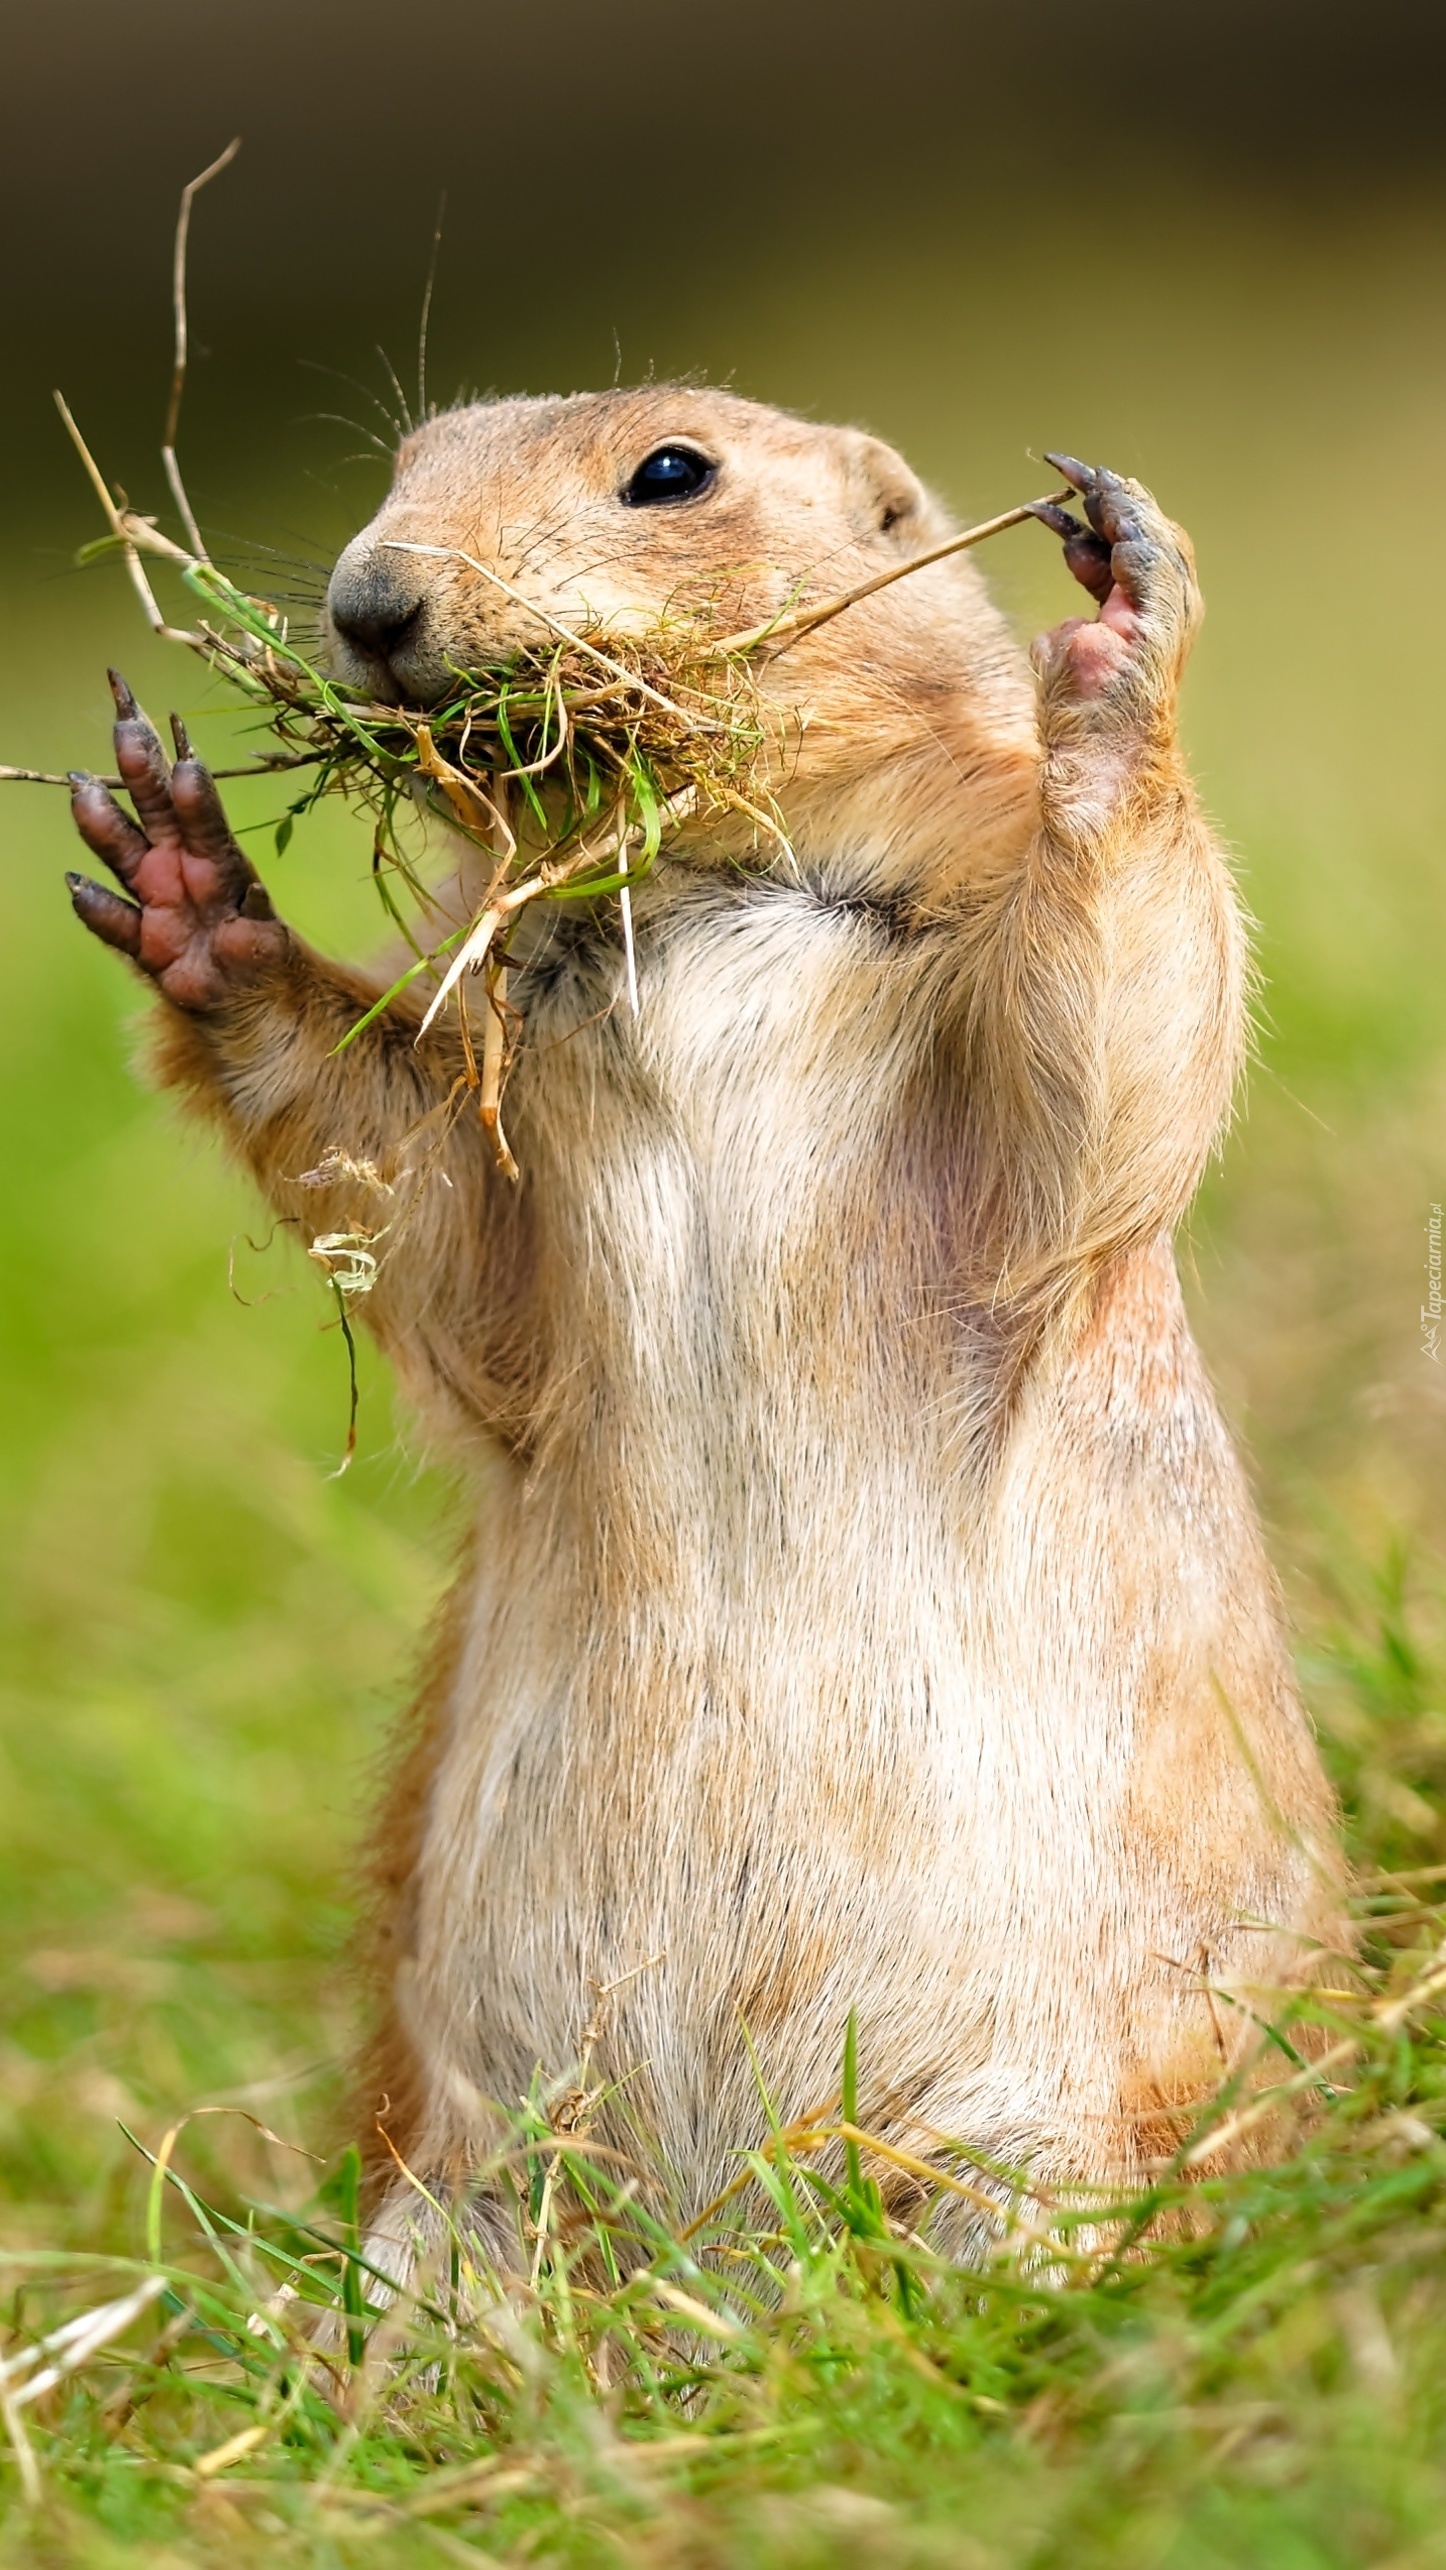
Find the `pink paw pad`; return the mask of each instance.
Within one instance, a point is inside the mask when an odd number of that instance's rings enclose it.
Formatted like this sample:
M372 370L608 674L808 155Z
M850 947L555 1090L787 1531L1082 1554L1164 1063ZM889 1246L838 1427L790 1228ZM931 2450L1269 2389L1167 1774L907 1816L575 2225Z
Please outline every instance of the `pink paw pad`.
M1068 667L1077 693L1084 698L1099 695L1126 666L1141 626L1137 609L1118 585L1109 594L1096 618L1071 618L1052 630L1044 639L1048 660L1056 666L1062 662Z
M1086 699L1100 696L1125 668L1144 624L1131 573L1140 531L1131 490L1120 478L1071 457L1051 454L1049 458L1083 499L1087 522L1083 525L1058 503L1039 503L1034 513L1063 537L1066 566L1099 605L1096 618L1071 618L1042 637L1040 655L1046 666L1067 671L1077 695Z

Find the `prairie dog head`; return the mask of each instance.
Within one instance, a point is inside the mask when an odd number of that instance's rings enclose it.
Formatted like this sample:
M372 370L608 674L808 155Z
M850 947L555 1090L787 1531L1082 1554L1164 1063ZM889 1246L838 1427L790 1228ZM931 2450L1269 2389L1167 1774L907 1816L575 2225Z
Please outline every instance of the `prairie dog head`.
M397 454L392 487L375 518L341 553L327 591L324 638L336 677L369 698L425 706L449 691L454 675L546 640L547 629L522 598L576 630L645 634L665 619L702 615L718 634L745 628L796 602L826 598L945 539L949 517L892 449L857 429L817 425L725 393L664 385L617 392L482 403L441 414L406 438ZM960 558L911 576L827 625L770 664L766 686L818 731L807 764L836 777L927 729L936 738L945 700L984 693L1018 699L1023 664L970 565Z

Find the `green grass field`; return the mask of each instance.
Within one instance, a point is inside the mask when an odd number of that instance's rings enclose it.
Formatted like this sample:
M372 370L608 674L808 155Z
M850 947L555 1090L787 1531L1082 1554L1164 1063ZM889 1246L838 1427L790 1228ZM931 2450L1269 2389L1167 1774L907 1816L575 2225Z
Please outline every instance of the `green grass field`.
M131 1076L136 994L69 920L63 798L1 787L7 965L0 1016L7 1225L0 1277L4 1394L0 1777L0 2369L61 2320L164 2273L164 2291L74 2375L18 2414L30 2461L0 2460L0 2550L15 2563L337 2564L495 2558L804 2570L810 2564L1411 2570L1446 2561L1446 2012L1439 1992L1398 2007L1446 1937L1446 1729L1439 1529L1446 1372L1421 1354L1426 1211L1446 1194L1440 619L1446 552L1430 471L1446 428L1446 366L1425 330L1446 236L1423 210L1346 235L1219 208L1144 247L1129 349L1067 297L1035 332L1040 242L998 243L984 277L941 236L862 284L855 244L818 242L805 327L781 276L715 283L658 360L735 366L741 388L875 426L975 515L1039 487L1025 449L1060 442L1147 475L1195 534L1211 611L1189 692L1189 736L1208 799L1239 851L1268 981L1251 1101L1195 1219L1185 1256L1203 1341L1253 1462L1364 1883L1367 1991L1331 2016L1345 2054L1316 2136L1284 2170L1203 2190L1197 2234L1149 2257L1076 2263L1049 2291L1013 2253L981 2281L880 2237L865 2163L829 2201L781 2154L771 2227L700 2268L664 2242L645 2281L613 2293L543 2237L534 2306L459 2349L434 2318L400 2371L342 2361L330 2394L289 2356L283 2319L249 2325L319 2224L341 2247L307 2290L365 2293L347 2256L347 2174L262 2137L335 2153L351 1852L376 1755L447 1567L453 1501L364 1365L361 1454L341 1481L346 1362L316 1282L263 1233L245 1188ZM117 658L150 704L198 707L203 746L224 737L191 670L137 633L119 581L56 567L94 529L81 488L6 528L2 758L103 763L103 662ZM306 931L358 951L374 931L362 837L328 815L269 870ZM1033 529L1002 540L990 569L1024 627L1065 610L1062 579ZM216 450L228 524L267 531L313 504ZM152 2206L146 2151L196 2106L174 2154L185 2187ZM319 553L369 501L312 506ZM551 2160L534 2135L518 2166L538 2187ZM196 2200L244 2228L208 2239Z

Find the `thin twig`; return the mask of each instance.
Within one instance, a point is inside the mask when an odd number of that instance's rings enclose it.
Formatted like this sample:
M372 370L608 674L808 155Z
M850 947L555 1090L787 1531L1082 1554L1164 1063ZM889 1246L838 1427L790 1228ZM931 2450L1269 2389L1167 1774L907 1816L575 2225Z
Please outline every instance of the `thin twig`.
M232 780L266 776L320 764L324 754L318 750L279 755L240 766L211 768L209 772L215 780ZM69 774L0 764L0 782L31 782L70 789L73 781ZM96 775L90 780L114 791L125 790L125 781L117 775Z
M1075 495L1067 489L1046 499L1023 504L978 524L820 604L760 624L744 632L729 636L712 645L713 656L725 656L744 653L767 644L779 647L790 645L860 600L925 567L974 546L1001 531L1033 517L1041 507L1061 505Z
M172 627L167 622L152 591L140 559L139 545L189 563L193 559L128 510L118 505L106 485L62 394L57 389L53 396L60 415L101 504L113 534L120 540L128 571L148 621L157 636L202 648L201 638L184 629Z
M189 342L186 281L188 234L192 206L197 193L231 164L242 145L240 136L234 138L217 158L182 189L174 244L173 270L174 363L162 445L162 460L173 498L196 555L203 562L210 560L180 474L176 453L176 439L187 371Z

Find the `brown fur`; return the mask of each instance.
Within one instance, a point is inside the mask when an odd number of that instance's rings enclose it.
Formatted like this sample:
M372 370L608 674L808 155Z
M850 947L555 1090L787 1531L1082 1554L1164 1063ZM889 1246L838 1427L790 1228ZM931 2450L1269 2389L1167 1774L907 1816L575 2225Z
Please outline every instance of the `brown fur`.
M890 587L778 659L765 683L807 723L782 799L796 860L703 827L637 896L641 1017L625 1015L614 918L521 938L527 1041L507 1101L523 1183L509 1190L471 1121L457 1126L368 1310L409 1391L473 1459L477 1533L412 1751L378 1824L394 1986L364 2101L423 2172L463 2167L535 2068L565 2070L602 1984L661 1954L610 2006L597 2060L629 2082L630 2131L694 2211L761 2123L740 2017L786 2114L829 2094L848 2008L858 2007L866 2107L905 2149L943 2132L1050 2182L1128 2179L1252 2042L1250 1992L1298 1981L1342 1930L1332 1807L1297 1699L1251 1502L1190 1340L1169 1243L1226 1113L1241 1054L1244 956L1236 898L1175 744L1175 695L1199 607L1187 542L1131 484L1112 606L1042 644L1035 677L962 558ZM393 537L471 550L556 614L644 625L679 595L718 597L741 625L804 588L823 595L945 533L945 516L888 449L712 393L665 388L458 411L406 441L391 495L349 564ZM162 1066L220 1120L277 1208L341 1230L368 1210L347 1185L303 1200L294 1183L334 1143L389 1167L457 1070L452 1039L403 1005L338 1061L329 1049L373 987L297 947L226 1006L168 1018ZM392 679L423 697L444 665L536 637L523 611L454 562L430 565ZM625 511L617 491L652 445L686 435L720 458L717 490L685 508ZM379 672L333 637L342 676L375 687Z

